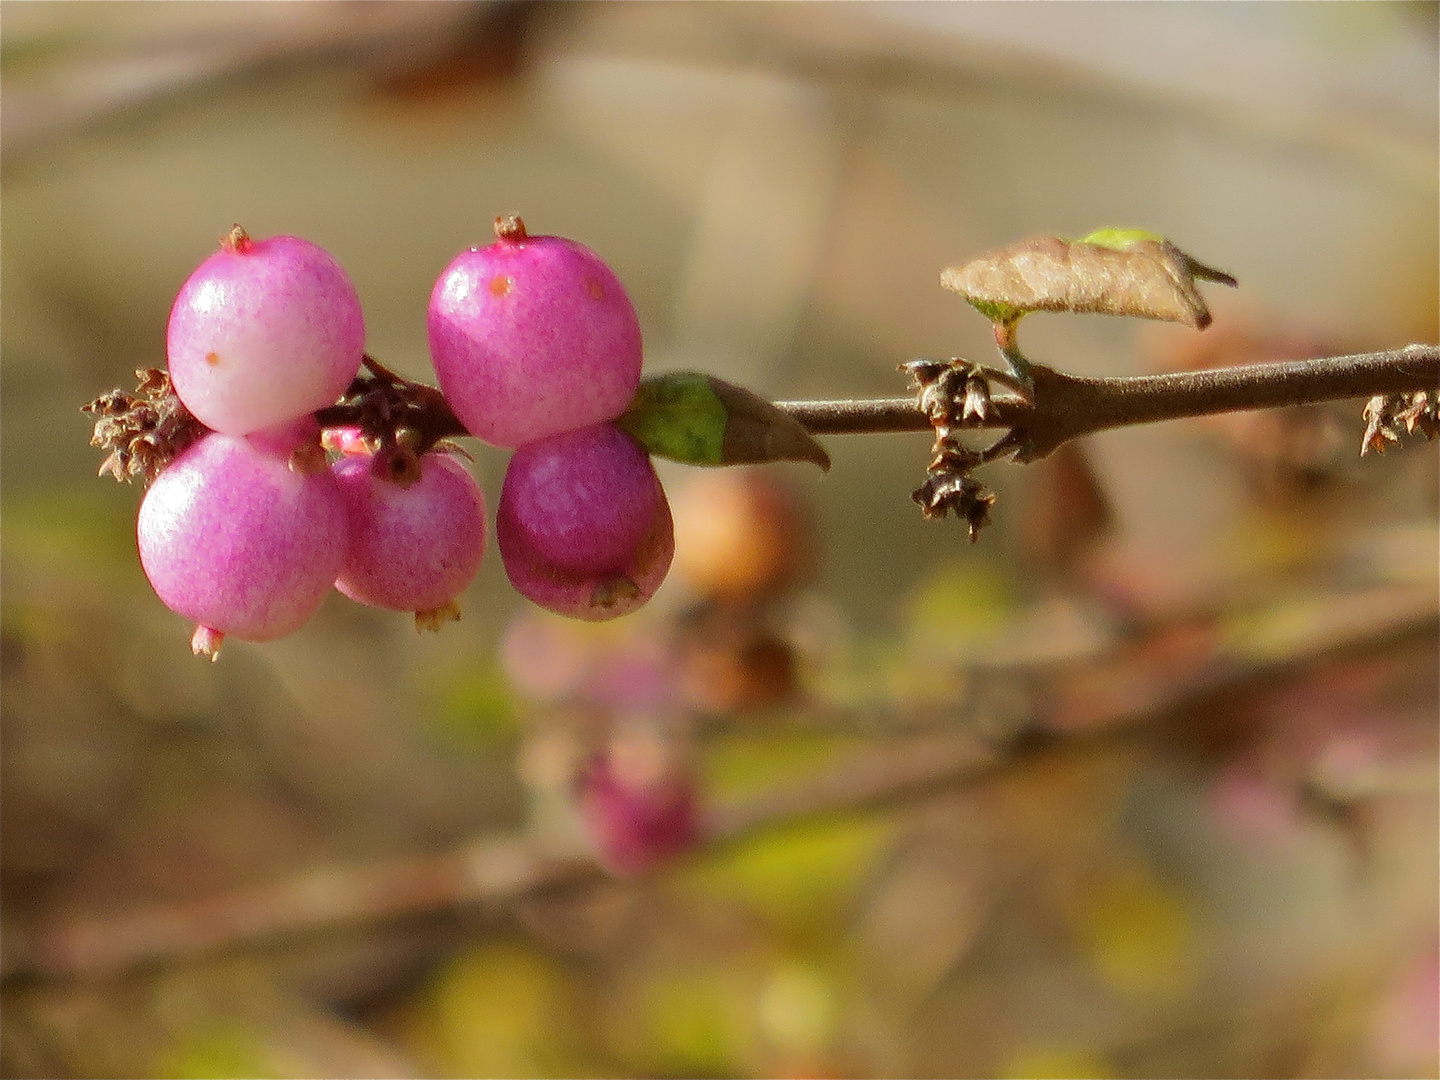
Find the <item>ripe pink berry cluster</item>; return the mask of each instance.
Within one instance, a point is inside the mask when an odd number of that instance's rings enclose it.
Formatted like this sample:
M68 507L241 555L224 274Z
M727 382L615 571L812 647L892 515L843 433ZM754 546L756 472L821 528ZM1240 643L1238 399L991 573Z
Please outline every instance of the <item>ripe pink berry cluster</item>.
M208 431L160 471L139 509L138 538L142 566L163 603L196 623L194 650L213 656L226 635L252 641L274 640L302 626L318 608L331 586L360 603L415 613L418 626L458 616L455 599L477 573L486 543L486 502L469 472L440 446L425 447L413 469L398 477L357 428L329 429L323 441L340 459L327 461L316 416L348 391L365 363L363 318L356 290L342 269L319 246L290 236L254 241L238 226L181 287L166 332L170 384L182 404ZM586 619L609 619L641 606L662 582L673 554L673 530L667 501L645 449L611 423L629 406L640 380L641 340L636 314L617 278L593 252L567 239L528 236L519 218L497 219L497 243L461 252L436 282L427 315L430 347L441 390L464 429L487 442L514 450L499 501L496 532L506 570L518 591L551 611Z
M429 347L439 384L455 414L472 434L495 445L516 450L507 468L497 511L496 535L506 572L516 589L543 608L574 617L599 621L627 613L646 602L664 578L673 554L673 528L667 500L645 449L612 424L633 400L640 380L642 349L638 318L619 280L594 252L566 238L528 235L519 217L496 219L496 243L460 253L440 276L432 292L428 314Z

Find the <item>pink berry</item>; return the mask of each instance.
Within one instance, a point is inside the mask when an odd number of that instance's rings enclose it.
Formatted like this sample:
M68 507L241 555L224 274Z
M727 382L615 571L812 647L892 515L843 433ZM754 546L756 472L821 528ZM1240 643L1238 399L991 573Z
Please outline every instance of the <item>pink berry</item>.
M609 424L599 424L529 443L514 453L507 468L498 512L523 533L535 554L556 567L577 572L605 571L623 564L649 530L664 493L647 453L633 438Z
M366 336L358 295L346 274L323 249L307 241L286 235L254 242L237 226L219 252L204 261L183 285L172 308L167 335L168 365L174 389L187 408L206 426L226 434L242 435L279 424L333 404L358 373Z
M669 759L670 752L661 739L625 733L613 741L607 753L594 759L580 780L580 802L584 824L601 862L614 873L628 876L641 873L695 846L699 838L700 822L694 779L684 764Z
M633 612L645 604L663 582L674 554L673 524L667 503L662 502L651 530L621 570L608 573L576 573L549 565L528 549L523 539L502 531L497 518L497 540L508 578L515 589L534 603L554 613L590 621L605 621Z
M516 451L508 467L497 512L496 535L507 574L517 590L539 605L557 613L598 621L629 613L644 604L663 581L674 553L673 526L667 499L646 453L634 440L609 424L599 424L529 444Z
M370 456L349 455L332 466L350 516L350 550L335 585L340 592L358 602L393 610L426 613L448 608L474 577L481 563L486 541L486 510L483 495L470 473L456 460L444 454L432 453L420 457L420 478L407 486L374 475Z
M428 315L429 343L438 381L455 413L472 434L500 447L516 448L544 437L616 418L629 406L638 385L643 354L637 316L619 280L595 253L574 241L552 236L528 237L519 218L501 218L496 220L497 243L462 252L441 275L433 288Z
M171 463L151 485L140 507L137 532L142 567L159 597L171 609L197 622L217 647L220 634L251 641L274 640L302 627L320 605L341 566L348 544L348 521L339 488L315 447L318 470L308 473L291 467L291 454L244 438L215 433L202 438Z

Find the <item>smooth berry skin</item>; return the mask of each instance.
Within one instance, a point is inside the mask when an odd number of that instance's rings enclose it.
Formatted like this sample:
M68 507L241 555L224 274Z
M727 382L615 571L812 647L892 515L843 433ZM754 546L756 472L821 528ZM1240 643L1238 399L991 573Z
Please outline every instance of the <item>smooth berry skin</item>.
M542 561L557 568L582 574L615 571L623 567L649 530L664 493L647 453L633 438L606 422L530 443L515 452L507 467L497 514L497 527L522 536L529 549Z
M674 531L668 501L662 496L648 529L637 546L617 568L607 571L578 572L548 563L533 550L524 532L513 528L504 515L497 514L496 537L505 570L513 587L536 605L560 615L592 622L604 621L629 614L645 605L664 581L674 555Z
M206 426L229 435L242 435L273 426L333 404L358 373L364 348L365 328L358 295L346 273L320 246L289 235L254 241L243 237L210 257L186 280L174 302L167 331L167 356L172 385L183 403Z
M643 356L638 316L618 279L597 255L582 245L560 237L523 235L502 239L484 248L472 248L458 255L436 281L428 310L429 345L438 381L454 412L472 434L494 445L514 449L542 438L616 418L629 406L638 385Z
M207 628L244 640L260 642L278 639L300 628L318 609L343 563L348 546L348 517L337 483L326 467L307 474L291 469L288 454L243 438L214 433L195 443L166 468L148 489L139 511L137 535L141 563L154 590L167 607Z
M486 544L486 507L481 490L463 464L444 454L430 453L420 458L420 478L407 487L373 475L371 456L350 455L331 466L351 520L349 554L334 584L341 593L360 603L396 611L438 610L451 602L471 583L481 564Z

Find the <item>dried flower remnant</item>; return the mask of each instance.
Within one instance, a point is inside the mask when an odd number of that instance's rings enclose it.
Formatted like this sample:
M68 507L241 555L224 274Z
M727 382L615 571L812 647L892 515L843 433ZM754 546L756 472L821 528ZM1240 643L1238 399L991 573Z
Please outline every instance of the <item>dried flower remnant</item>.
M337 403L314 414L324 430L327 448L344 453L364 452L371 455L374 475L406 487L420 478L419 458L433 450L470 456L449 439L467 433L437 388L404 378L367 354L362 361L365 371L352 382Z
M992 384L1025 400L1027 390L1012 376L957 358L947 362L927 359L913 360L899 366L910 375L918 406L931 421L935 434L927 480L911 494L927 520L946 517L951 511L967 522L969 538L975 542L997 496L968 475L973 469L1020 449L1023 437L1013 429L983 451L972 449L959 442L959 432L966 427L984 423L993 416Z
M1383 454L1388 444L1400 442L1402 425L1406 434L1413 434L1418 430L1429 440L1433 440L1440 431L1440 392L1418 391L1410 394L1376 395L1370 398L1361 413L1366 425L1360 452L1362 456L1372 450Z
M111 474L118 482L128 482L139 476L148 484L156 478L166 465L209 431L189 412L172 389L168 373L159 369L137 369L137 389L133 395L116 388L82 407L82 411L97 417L90 445L109 451L97 475Z
M912 495L912 499L919 504L926 519L942 518L952 511L967 524L968 535L973 544L978 538L979 530L988 523L989 511L997 496L971 477L955 471L935 471Z

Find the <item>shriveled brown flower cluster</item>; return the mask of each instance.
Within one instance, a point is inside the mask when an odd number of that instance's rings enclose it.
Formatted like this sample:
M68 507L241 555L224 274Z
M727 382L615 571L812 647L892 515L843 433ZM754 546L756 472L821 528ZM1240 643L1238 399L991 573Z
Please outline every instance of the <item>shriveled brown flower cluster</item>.
M993 418L992 383L1024 398L1027 391L1006 374L958 358L950 361L914 360L900 366L911 375L913 389L918 392L918 404L930 419L936 433L926 481L911 494L927 519L942 518L952 512L967 523L969 537L974 543L997 496L969 475L973 469L1013 451L1019 445L1013 430L983 452L966 446L959 439L959 432L967 426L982 424Z
M1413 434L1418 430L1429 440L1440 434L1440 391L1417 391L1409 394L1378 395L1371 397L1364 408L1362 415L1367 425L1362 439L1361 456L1370 451L1384 452L1388 444L1400 442L1402 426L1406 434Z
M420 478L420 456L436 448L466 456L460 447L447 440L468 434L439 389L404 378L366 354L362 359L366 371L356 378L337 404L318 411L315 416L323 429L352 429L365 443L367 450L373 454L372 467L376 475L406 487Z
M110 451L99 469L99 475L111 474L117 481L126 482L140 476L148 485L167 464L208 431L185 407L172 390L168 373L160 369L138 369L136 373L138 381L135 394L116 388L84 406L81 410L96 417L91 445Z

